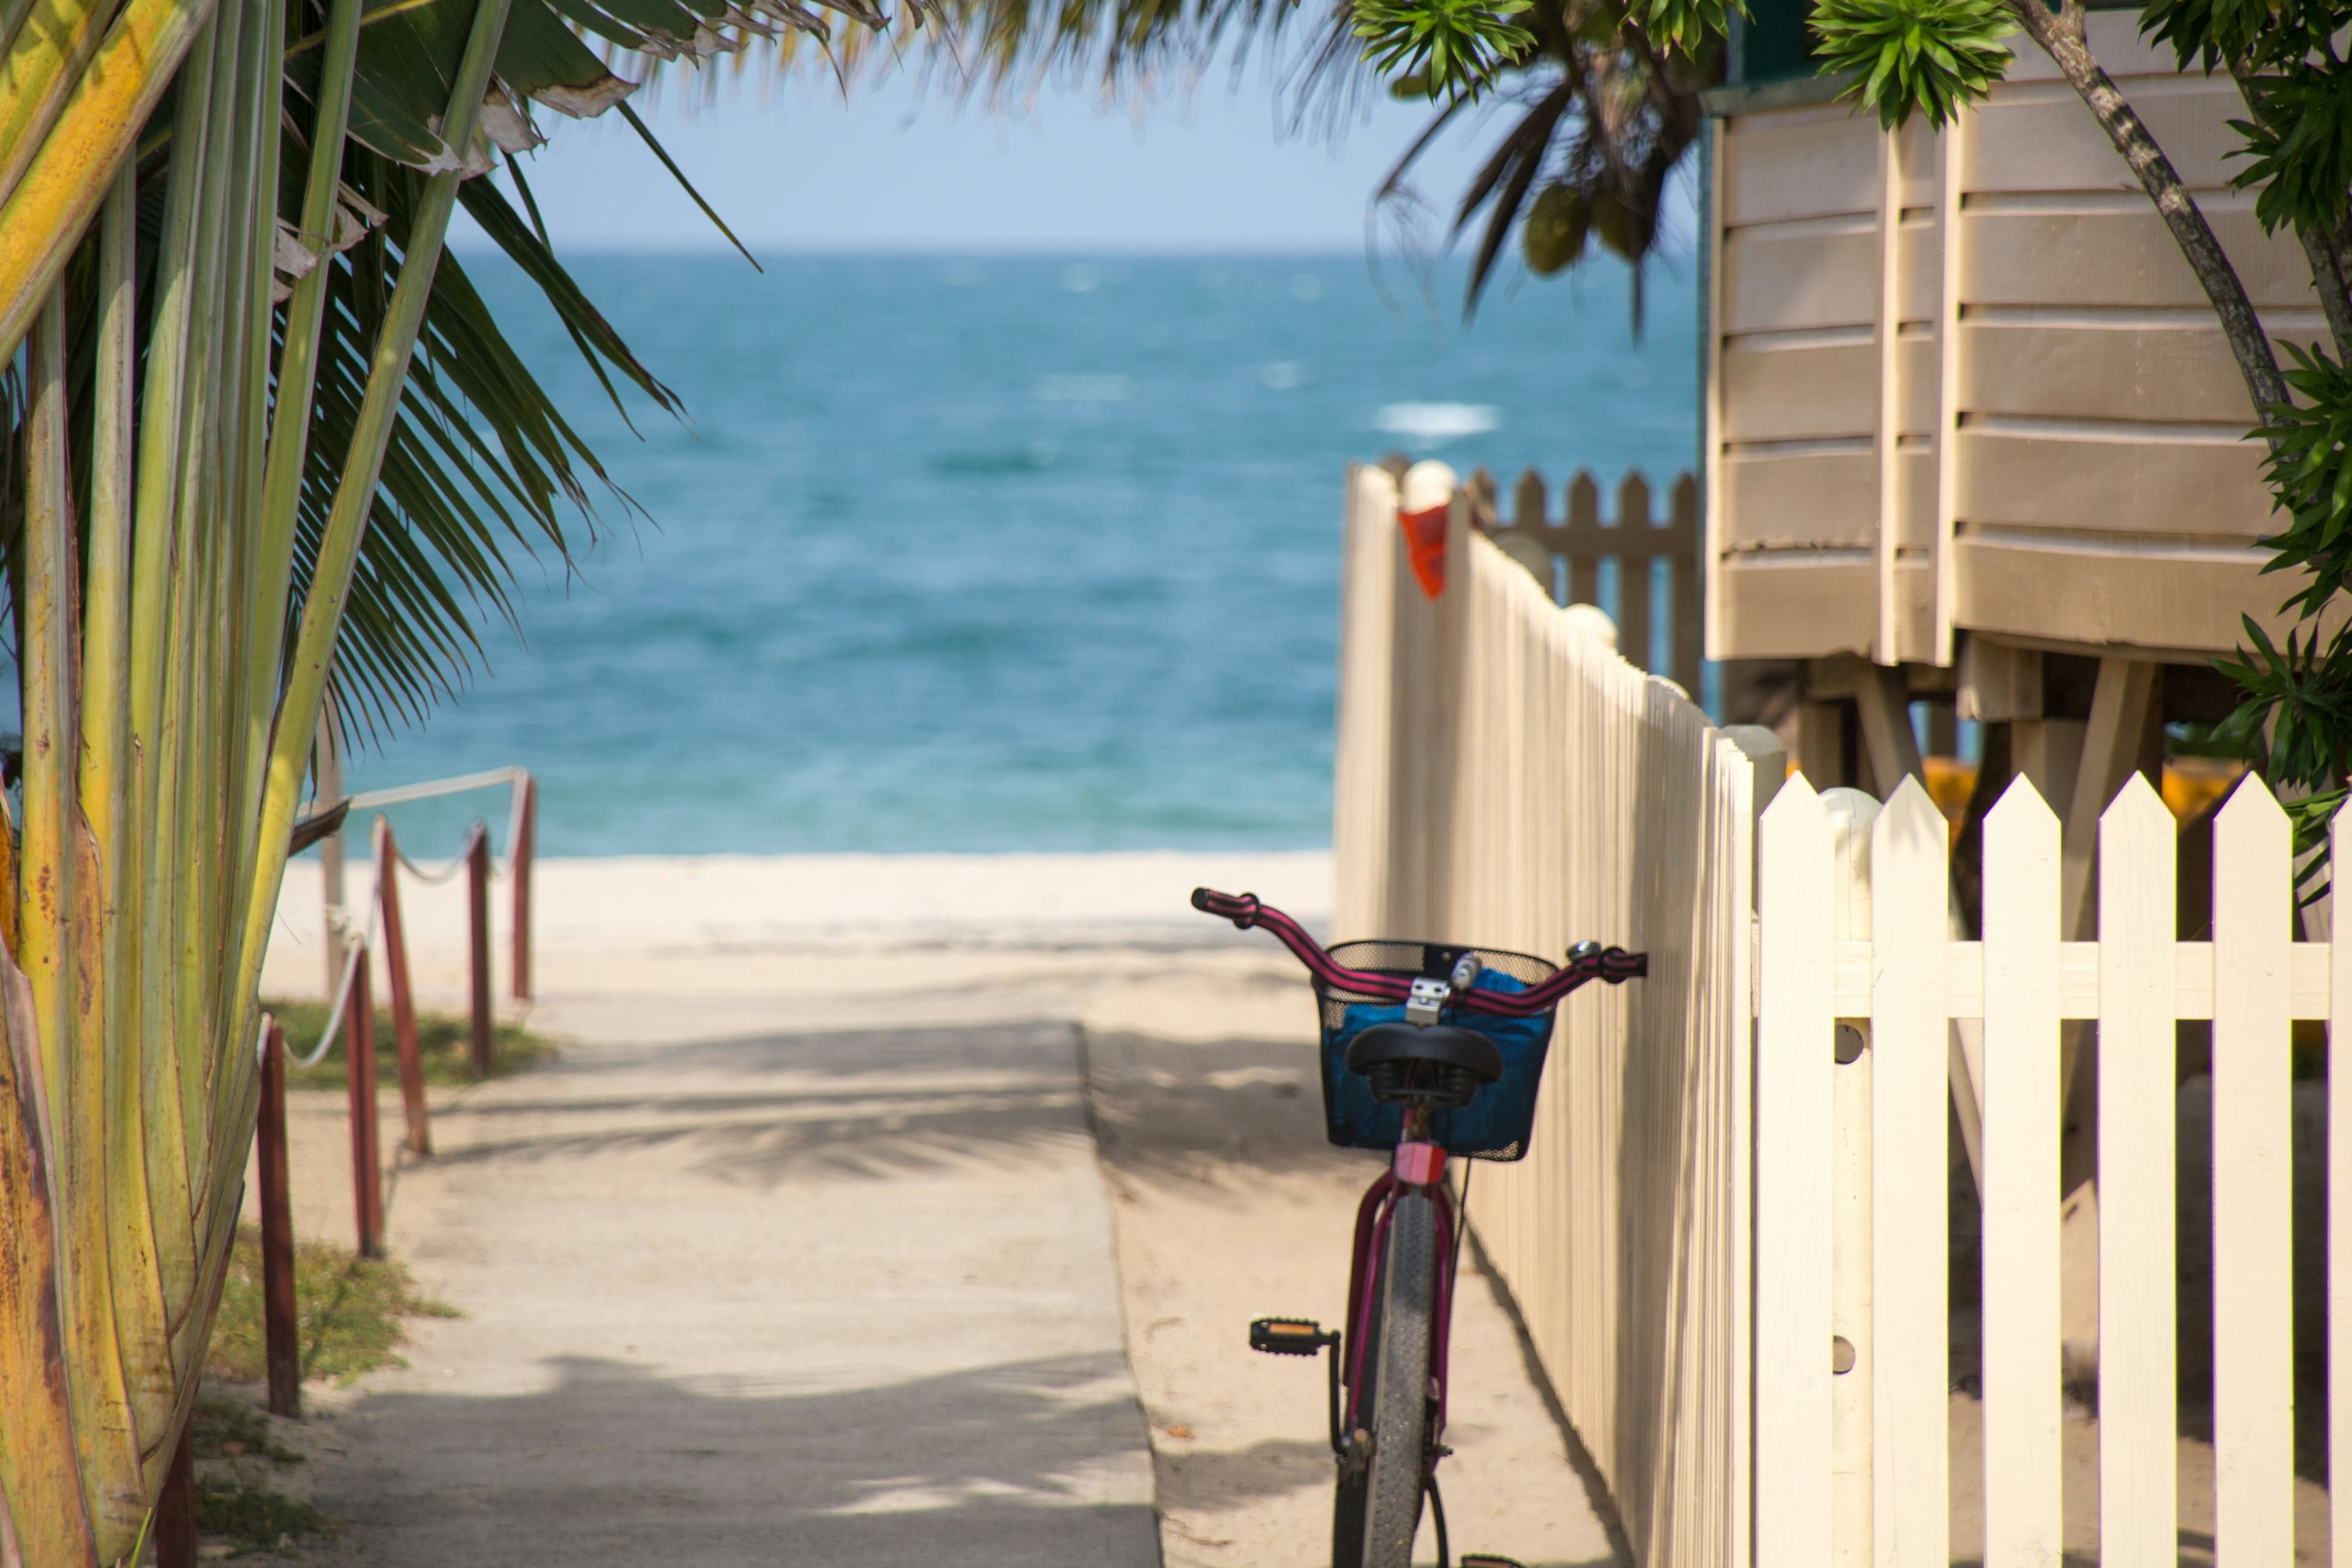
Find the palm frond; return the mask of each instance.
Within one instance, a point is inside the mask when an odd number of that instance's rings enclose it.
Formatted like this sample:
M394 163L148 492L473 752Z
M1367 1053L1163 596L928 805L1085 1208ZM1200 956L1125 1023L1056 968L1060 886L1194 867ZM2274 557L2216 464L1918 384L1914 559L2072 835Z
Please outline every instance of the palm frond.
M507 340L460 261L445 256L437 273L360 562L333 680L338 713L355 742L422 721L434 701L459 690L483 657L482 616L515 623L511 587L516 562L545 551L569 571L581 536L593 540L603 506L634 506ZM313 460L306 478L296 588L288 614L299 617L311 562L358 416L378 300L389 290L426 174L363 150L346 161L353 188L387 216L381 235L335 259L328 350L322 357ZM485 179L467 181L463 198L493 240L537 283L591 365L616 370L664 411L678 412L677 396L641 363L548 249Z

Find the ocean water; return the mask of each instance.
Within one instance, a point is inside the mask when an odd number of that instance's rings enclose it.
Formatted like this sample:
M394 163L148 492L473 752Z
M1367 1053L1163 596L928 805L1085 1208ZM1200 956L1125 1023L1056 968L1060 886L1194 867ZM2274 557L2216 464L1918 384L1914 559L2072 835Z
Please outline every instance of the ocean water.
M1293 847L1328 844L1340 489L1345 465L1396 448L1511 477L1532 462L1557 481L1587 466L1608 483L1632 467L1662 481L1691 465L1696 444L1696 312L1689 272L1652 276L1644 338L1630 332L1622 268L1496 293L1465 327L1457 268L1435 275L1433 306L1394 263L1376 279L1362 256L1239 258L782 258L757 275L738 258L574 257L581 283L690 412L688 425L640 405L630 432L526 284L484 257L468 258L512 336L651 522L610 505L579 574L525 564L520 636L492 627L488 667L457 701L350 764L358 789L522 763L540 775L544 854ZM478 810L502 819L503 803L479 796L397 808L404 843L432 855Z

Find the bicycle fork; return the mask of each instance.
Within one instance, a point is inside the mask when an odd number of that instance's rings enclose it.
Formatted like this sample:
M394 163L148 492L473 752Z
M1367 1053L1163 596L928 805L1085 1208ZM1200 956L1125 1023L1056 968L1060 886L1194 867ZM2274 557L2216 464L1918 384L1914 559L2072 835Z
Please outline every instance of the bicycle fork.
M1310 1357L1329 1350L1328 1412L1329 1444L1343 1463L1349 1460L1360 1426L1358 1399L1365 1357L1372 1352L1370 1321L1376 1300L1377 1270L1399 1201L1411 1193L1426 1192L1435 1207L1437 1256L1432 1362L1426 1374L1435 1414L1429 1425L1424 1473L1433 1473L1445 1415L1446 1374L1454 1278L1455 1221L1451 1194L1442 1180L1445 1153L1434 1143L1412 1140L1398 1146L1391 1166L1374 1181L1360 1201L1354 1228L1346 1331L1325 1331L1312 1320L1268 1317L1250 1323L1250 1347L1267 1353Z
M1423 1474L1433 1477L1437 1460L1446 1452L1441 1441L1445 1420L1450 1321L1454 1282L1454 1208L1451 1193L1443 1180L1445 1152L1434 1142L1409 1140L1397 1145L1391 1167L1375 1179L1360 1203L1352 1249L1346 1342L1333 1347L1345 1364L1337 1375L1345 1397L1334 1394L1333 1447L1344 1460L1360 1426L1358 1401L1365 1358L1374 1352L1370 1325L1376 1303L1378 1260L1382 1257L1398 1201L1412 1194L1425 1193L1435 1207L1436 1274L1430 1364L1426 1373L1433 1415L1427 1426Z
M1436 1255L1431 1361L1425 1373L1429 1413L1420 1474L1436 1527L1440 1564L1452 1562L1435 1469L1449 1449L1444 1446L1452 1304L1455 1282L1455 1211L1452 1193L1442 1179L1446 1158L1443 1148L1423 1139L1408 1139L1396 1148L1390 1168L1376 1178L1360 1200L1354 1229L1346 1331L1327 1331L1310 1319L1265 1318L1251 1323L1251 1347L1277 1354L1315 1355L1328 1350L1328 1439L1344 1475L1370 1461L1370 1440L1358 1403L1366 1357L1375 1352L1371 1321L1380 1286L1378 1271L1400 1200L1424 1193L1433 1205ZM1520 1568L1512 1558L1472 1553L1461 1559L1461 1568Z

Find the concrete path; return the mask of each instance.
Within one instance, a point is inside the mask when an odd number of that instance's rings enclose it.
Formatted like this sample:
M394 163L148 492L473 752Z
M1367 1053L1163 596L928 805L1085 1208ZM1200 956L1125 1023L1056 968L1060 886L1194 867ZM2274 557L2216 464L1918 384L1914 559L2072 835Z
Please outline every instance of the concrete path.
M1081 1099L1076 1034L1066 1023L895 1027L877 1006L861 1027L797 1027L781 1005L666 1003L551 1009L572 1045L555 1066L470 1092L436 1119L436 1159L401 1172L391 1238L425 1286L464 1315L417 1323L407 1371L373 1376L336 1418L348 1455L319 1476L318 1502L352 1521L341 1555L389 1568L894 1563L1147 1566L1159 1561L1145 1428L1123 1352L1108 1222Z

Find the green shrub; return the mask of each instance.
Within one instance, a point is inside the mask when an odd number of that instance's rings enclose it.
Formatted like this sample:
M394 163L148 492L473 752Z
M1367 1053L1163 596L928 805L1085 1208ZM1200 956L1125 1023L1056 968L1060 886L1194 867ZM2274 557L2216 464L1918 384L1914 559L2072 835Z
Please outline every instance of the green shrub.
M456 1310L418 1292L404 1268L396 1261L366 1258L331 1243L298 1244L296 1258L298 1343L304 1376L345 1384L381 1366L406 1364L397 1352L405 1337L402 1320L414 1317L453 1317ZM236 1238L212 1340L206 1369L214 1375L237 1381L261 1381L267 1374L261 1258L257 1229L245 1226Z
M232 1556L288 1548L304 1540L337 1533L337 1523L311 1503L271 1491L237 1483L199 1484L194 1497L196 1522L200 1534L226 1542Z
M462 1086L478 1081L472 1067L470 1021L463 1015L421 1011L417 1017L420 1056L427 1084ZM518 1025L499 1023L493 1026L493 1077L506 1076L554 1056L553 1042ZM325 1002L276 1000L263 1004L284 1028L289 1050L299 1055L313 1047L325 1033L329 1012ZM340 1033L334 1045L319 1063L289 1071L289 1087L309 1088L341 1087L346 1081L346 1041ZM381 1084L398 1082L397 1040L393 1016L388 1006L375 1009L376 1076Z

